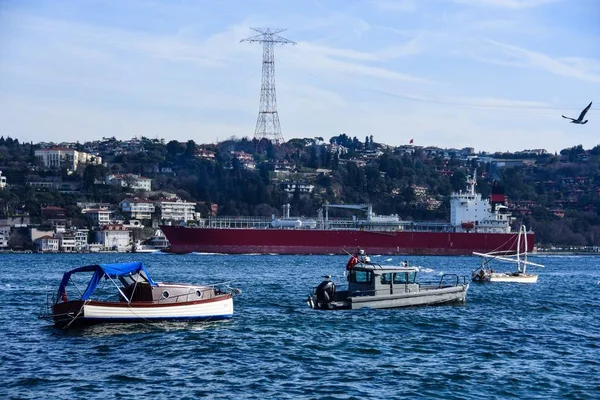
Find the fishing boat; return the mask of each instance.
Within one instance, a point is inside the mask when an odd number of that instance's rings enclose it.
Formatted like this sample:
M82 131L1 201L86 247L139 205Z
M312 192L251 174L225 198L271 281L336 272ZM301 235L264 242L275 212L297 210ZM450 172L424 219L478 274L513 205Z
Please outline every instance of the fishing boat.
M527 257L528 253L526 227L522 224L517 240L517 250L515 254L510 254L494 252L486 253L473 252L473 254L482 257L481 266L472 272L472 281L477 282L503 282L526 283L536 283L538 279L538 274L527 274L527 266L541 267L545 266L534 262L528 261ZM516 264L516 271L504 272L495 271L489 263L493 260ZM521 250L523 244L524 250Z
M439 281L434 283L418 283L416 279L418 271L416 267L400 266L384 266L362 260L350 267L347 276L347 289L338 290L336 284L331 280L331 276L326 276L324 281L319 284L307 298L307 303L311 308L323 310L372 308L377 309L423 306L466 302L466 297L469 286L465 278L454 274L445 274L441 276Z
M197 285L155 282L151 277L143 263L139 262L88 265L65 272L57 291L47 297L47 308L39 317L52 319L56 327L64 328L110 322L150 322L166 320L216 320L233 318L233 293L239 293L239 289L231 288L228 283L205 285Z

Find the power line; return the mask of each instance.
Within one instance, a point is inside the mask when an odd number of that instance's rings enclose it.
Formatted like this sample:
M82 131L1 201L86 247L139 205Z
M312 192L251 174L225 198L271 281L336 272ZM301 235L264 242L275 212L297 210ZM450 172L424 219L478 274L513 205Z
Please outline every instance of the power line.
M536 105L514 104L477 104L464 101L448 99L434 94L421 94L417 92L413 94L401 94L364 85L357 84L355 78L351 77L347 73L338 71L333 78L333 80L342 83L339 79L340 75L344 75L348 78L349 82L343 82L343 85L357 88L362 90L410 101L459 107L481 109L502 109L528 111L559 111L557 112L581 111L587 103L576 105ZM323 79L323 75L319 75L311 71L303 71L315 77ZM597 111L592 109L590 112L594 113ZM295 57L300 61L300 58Z

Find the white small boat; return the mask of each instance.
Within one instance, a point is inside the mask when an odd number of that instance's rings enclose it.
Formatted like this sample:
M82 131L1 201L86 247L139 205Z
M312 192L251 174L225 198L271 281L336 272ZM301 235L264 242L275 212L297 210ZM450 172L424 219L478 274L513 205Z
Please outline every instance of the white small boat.
M527 242L526 227L522 224L517 240L517 249L516 254L510 255L503 253L483 253L473 252L473 254L482 257L482 262L480 267L472 272L472 280L475 282L502 282L525 283L536 283L538 279L538 274L528 274L526 270L528 266L543 267L543 265L533 262L527 260ZM507 272L500 272L494 271L489 264L493 259L502 262L514 263L517 267L517 271ZM521 244L524 244L525 251L521 252ZM521 237L525 238L521 243Z
M239 290L229 287L228 283L208 285L196 285L155 282L141 262L127 263L90 265L65 272L57 292L48 297L48 309L39 318L51 318L56 326L63 328L109 322L150 322L166 320L215 320L233 318L233 293L239 293ZM82 291L74 277L85 273L92 274L86 288Z
M154 253L162 251L160 250L162 249L152 247L152 246L145 245L138 241L133 246L132 252L137 253Z

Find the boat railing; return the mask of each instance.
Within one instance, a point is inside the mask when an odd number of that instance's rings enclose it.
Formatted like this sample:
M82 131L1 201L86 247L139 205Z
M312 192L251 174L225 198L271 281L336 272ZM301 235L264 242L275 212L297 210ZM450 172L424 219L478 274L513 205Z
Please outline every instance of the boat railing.
M300 223L297 225L274 228L273 225L274 220L270 217L230 216L211 216L202 222L199 227L206 228L233 229L237 228L252 229L278 229L311 230L316 229L355 230L374 231L379 232L383 231L393 233L401 231L440 232L451 232L454 228L446 222L426 221L406 221L402 220L394 221L371 221L367 219L343 218L318 219L306 218L301 216L292 218Z
M461 284L461 277L462 279L462 285L466 284L466 277L464 276L460 276L456 274L443 274L440 278L440 280L438 284L438 288L454 286L457 286ZM450 280L450 282L449 283L444 285L444 280Z
M196 296L197 291L200 290L202 291L202 298L204 298L204 292L212 292L216 295L220 295L229 293L234 294L241 294L241 290L237 288L231 286L232 281L227 281L229 282L225 282L210 284L204 284L200 286L190 288L188 292L175 295L171 295L167 298L161 298L156 301L159 303L171 303L174 298L176 303L181 301L186 302L190 300L188 296Z
M41 305L40 304L40 309L38 313L38 318L41 319L47 319L52 317L53 315L53 310L52 308L56 301L56 292L54 291L48 291L46 294L46 303Z

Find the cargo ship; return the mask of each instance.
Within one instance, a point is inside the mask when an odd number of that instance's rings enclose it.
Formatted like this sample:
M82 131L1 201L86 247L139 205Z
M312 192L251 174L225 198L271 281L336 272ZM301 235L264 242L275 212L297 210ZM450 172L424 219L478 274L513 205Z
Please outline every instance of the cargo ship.
M466 190L452 193L450 200L450 222L418 222L401 220L398 215L374 215L371 204L324 204L316 218L290 217L290 205L285 204L281 218L222 216L215 216L199 221L199 226L192 227L171 225L162 225L161 229L171 244L170 251L174 253L200 252L205 253L240 254L256 253L265 254L342 254L355 251L358 246L371 254L400 255L470 255L474 252L516 252L518 232L512 232L511 223L514 219L508 209L503 187L493 185L491 197L485 200L475 189L476 179L468 177ZM365 211L367 217L329 218L330 209L341 209ZM533 251L535 236L533 232L527 232L527 239L527 252Z

